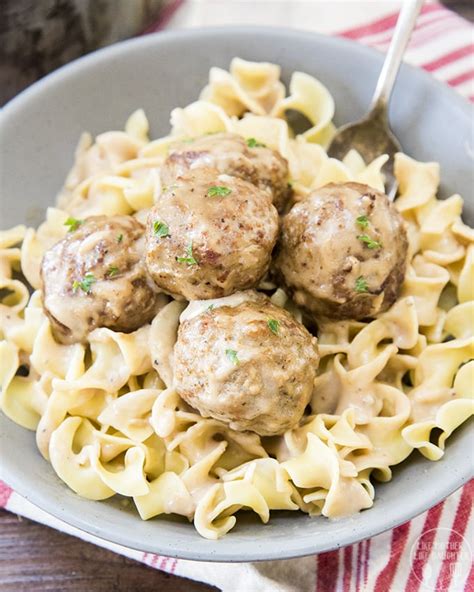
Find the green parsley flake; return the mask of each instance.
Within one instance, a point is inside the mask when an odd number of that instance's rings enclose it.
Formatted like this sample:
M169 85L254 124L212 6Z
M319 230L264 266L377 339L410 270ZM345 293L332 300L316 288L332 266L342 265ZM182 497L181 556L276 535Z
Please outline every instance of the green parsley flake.
M226 348L225 353L227 357L234 365L238 365L239 364L239 360L237 355L237 351L231 349L227 349Z
M279 333L280 322L278 320L274 319L268 319L267 324L270 330L276 335L280 334Z
M193 265L197 265L198 263L196 259L194 258L193 253L193 248L192 241L186 248L186 256L182 257L176 257L176 260L181 263L185 263L190 266Z
M215 308L215 304L210 304L207 308L206 310L209 312L213 310Z
M169 236L169 227L164 223L160 221L156 220L155 222L154 220L153 227L154 235L159 238L164 238L168 236Z
M251 137L246 140L247 146L251 148L262 147L266 147L266 145L264 143L258 142L255 138Z
M121 243L123 240L123 234L119 234L117 237L117 243Z
M114 266L110 266L107 272L108 277L113 277L119 273L119 271L118 267Z
M88 272L81 281L75 280L73 283L73 291L76 292L79 288L86 293L90 294L92 285L96 282L96 278L92 273Z
M361 234L363 235L358 235L357 238L364 243L370 249L377 249L382 248L382 244L379 241L372 239L369 235L365 234Z
M368 217L366 215L362 215L356 218L356 220L357 224L362 228L364 229L368 227L369 223Z
M72 232L76 230L83 224L84 220L77 219L73 217L68 217L66 221L65 220L64 225L68 226L69 228L68 232Z
M229 187L223 186L213 186L208 189L207 195L210 197L222 196L224 197L229 195L232 191Z
M368 292L368 286L367 282L363 276L359 276L356 280L355 284L355 288L356 292L360 293L364 293Z

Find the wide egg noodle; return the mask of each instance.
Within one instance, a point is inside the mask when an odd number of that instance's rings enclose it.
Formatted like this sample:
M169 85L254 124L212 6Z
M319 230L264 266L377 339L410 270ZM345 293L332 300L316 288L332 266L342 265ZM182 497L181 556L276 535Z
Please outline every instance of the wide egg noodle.
M172 145L207 133L230 132L267 144L287 158L295 200L303 199L313 190L329 182L360 182L383 191L385 154L368 164L352 149L341 162L328 157L325 148L333 133L334 100L321 82L306 74L294 72L286 97L278 65L250 62L235 58L228 71L214 67L199 100L172 113L170 135L150 140L148 121L141 108L130 116L123 131L107 131L95 137L83 133L76 150L75 161L55 206L48 208L45 222L35 230L21 225L0 233L0 407L7 416L27 429L36 430L37 447L66 485L83 497L99 501L120 494L132 498L142 520L163 514L177 514L193 521L200 535L216 540L235 526L240 510L251 510L267 523L271 511L283 509L336 518L371 507L376 494L375 480L390 481L393 468L416 449L432 461L442 457L448 436L473 413L474 351L472 319L474 315L474 231L461 221L463 202L459 194L442 201L436 198L440 177L439 164L419 162L403 154L396 155L394 168L400 190L395 204L405 221L409 237L410 259L400 298L391 308L370 322L350 320L320 324L318 335L321 360L308 416L281 437L263 438L254 433L233 431L224 423L200 415L179 397L173 386L173 350L185 303L163 297L163 307L152 322L127 335L101 327L90 333L86 344L62 345L55 341L41 302L40 266L44 252L68 233L67 218L83 219L93 215L133 214L143 222L149 209L162 195L159 171ZM266 280L260 288L271 291L271 302L285 308L301 322L303 315L281 288ZM289 111L299 111L312 125L305 133L295 136L285 118ZM31 295L19 272L34 289Z
M316 142L327 147L333 136L336 128L332 122L335 110L334 100L328 90L319 80L305 73L299 72L294 72L291 78L289 86L290 93L287 98L283 98L280 102L276 104L272 111L272 115L277 116L284 116L287 110L293 110L301 113L312 123L312 127L303 133L303 137L310 142Z
M261 116L272 113L277 105L284 99L285 89L280 80L280 67L274 64L249 62L235 57L231 63L229 72L220 68L213 67L210 71L208 84L201 93L200 100L216 104L223 108L225 112L232 116L240 116L247 112L251 112Z

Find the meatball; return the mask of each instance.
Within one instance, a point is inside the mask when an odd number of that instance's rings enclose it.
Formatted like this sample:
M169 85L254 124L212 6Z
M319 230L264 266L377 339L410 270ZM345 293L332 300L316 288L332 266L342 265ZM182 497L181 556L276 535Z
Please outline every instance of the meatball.
M221 174L215 169L198 168L178 178L160 198L149 214L147 225L146 265L156 284L164 291L174 296L192 300L215 298L229 295L236 291L256 286L269 268L272 250L277 239L278 227L278 215L268 193L237 177Z
M44 254L41 271L44 310L50 320L56 340L65 344L85 341L89 333L97 327L105 327L123 332L133 331L150 321L167 298L157 293L152 281L148 278L143 260L145 228L134 217L124 216L103 216L91 217L83 221L75 221L76 228Z
M212 417L227 423L233 430L251 430L263 436L280 434L297 424L310 400L319 359L316 339L285 310L272 304L265 295L247 291L222 299L196 315L183 313L174 352L175 376L175 387L180 396L205 417Z
M304 201L294 205L284 218L275 262L276 274L296 303L314 315L329 319L359 319L372 316L389 308L396 299L403 281L406 267L408 242L402 218L386 195L366 185L355 183L331 184L313 191Z
M191 142L179 144L172 148L169 155L162 168L161 174L164 186L171 185L177 177L181 176L191 169L202 167L216 168L219 172L239 177L270 193L277 210L282 211L291 193L291 189L288 183L288 163L279 153L258 143L253 139L246 140L238 135L230 133L218 133L201 137Z

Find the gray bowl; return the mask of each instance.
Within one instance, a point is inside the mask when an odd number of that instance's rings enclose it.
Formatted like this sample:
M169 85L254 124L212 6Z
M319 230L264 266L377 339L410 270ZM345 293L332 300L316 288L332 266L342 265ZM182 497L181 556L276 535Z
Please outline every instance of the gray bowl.
M130 112L142 106L151 120L153 137L165 134L169 128L168 117L172 108L192 102L206 81L210 66L227 67L232 57L281 63L285 82L296 69L316 76L327 86L335 98L338 124L358 118L366 110L383 58L381 54L344 40L289 30L244 27L171 32L128 41L94 53L60 69L26 90L4 108L0 115L0 210L2 227L24 222L37 224L45 208L53 202L67 172L79 134L85 129L95 133L122 127ZM219 541L203 540L188 522L166 516L143 523L134 511L124 508L118 499L98 503L79 498L62 483L36 449L34 436L0 414L0 477L31 502L64 521L98 537L144 551L181 558L216 561L249 561L287 558L323 552L365 539L401 524L439 502L470 479L473 465L472 434L466 424L449 439L446 454L439 462L429 462L417 453L395 470L392 482L377 485L374 507L350 518L332 521L291 512L274 512L267 526L244 514L233 531ZM472 223L474 213L472 163L468 153L472 148L471 108L467 102L420 70L403 66L392 101L391 121L407 153L420 160L436 160L442 164L443 194L458 192L469 200L468 213Z

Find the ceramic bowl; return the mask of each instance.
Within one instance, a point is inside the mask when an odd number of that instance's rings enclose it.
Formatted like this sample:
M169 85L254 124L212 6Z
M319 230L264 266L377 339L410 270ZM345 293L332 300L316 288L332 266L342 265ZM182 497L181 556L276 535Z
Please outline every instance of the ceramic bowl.
M3 228L19 223L38 224L47 206L52 204L72 161L73 150L83 129L95 133L122 127L128 115L138 107L144 108L151 122L152 138L168 133L170 109L191 103L205 84L210 66L228 67L231 57L280 63L285 83L296 69L318 77L335 97L337 125L356 119L365 112L383 60L383 55L349 41L290 30L245 27L190 30L152 35L114 45L73 62L36 83L4 107L0 115L0 215ZM224 561L246 561L288 558L326 551L362 540L401 524L445 498L470 479L473 463L472 434L466 424L449 439L445 456L437 462L429 462L416 452L394 471L392 482L377 485L374 507L352 517L333 521L322 518L311 518L299 512L274 512L267 526L249 514L241 516L236 527L220 541L203 540L188 521L165 516L142 523L134 509L125 509L118 498L99 503L79 498L63 484L37 450L33 433L21 428L0 413L0 477L31 502L64 521L101 538L144 551L197 560ZM442 173L442 194L460 193L467 200L467 218L473 223L471 106L462 98L418 69L402 66L391 104L391 122L406 152L417 159L440 161Z

